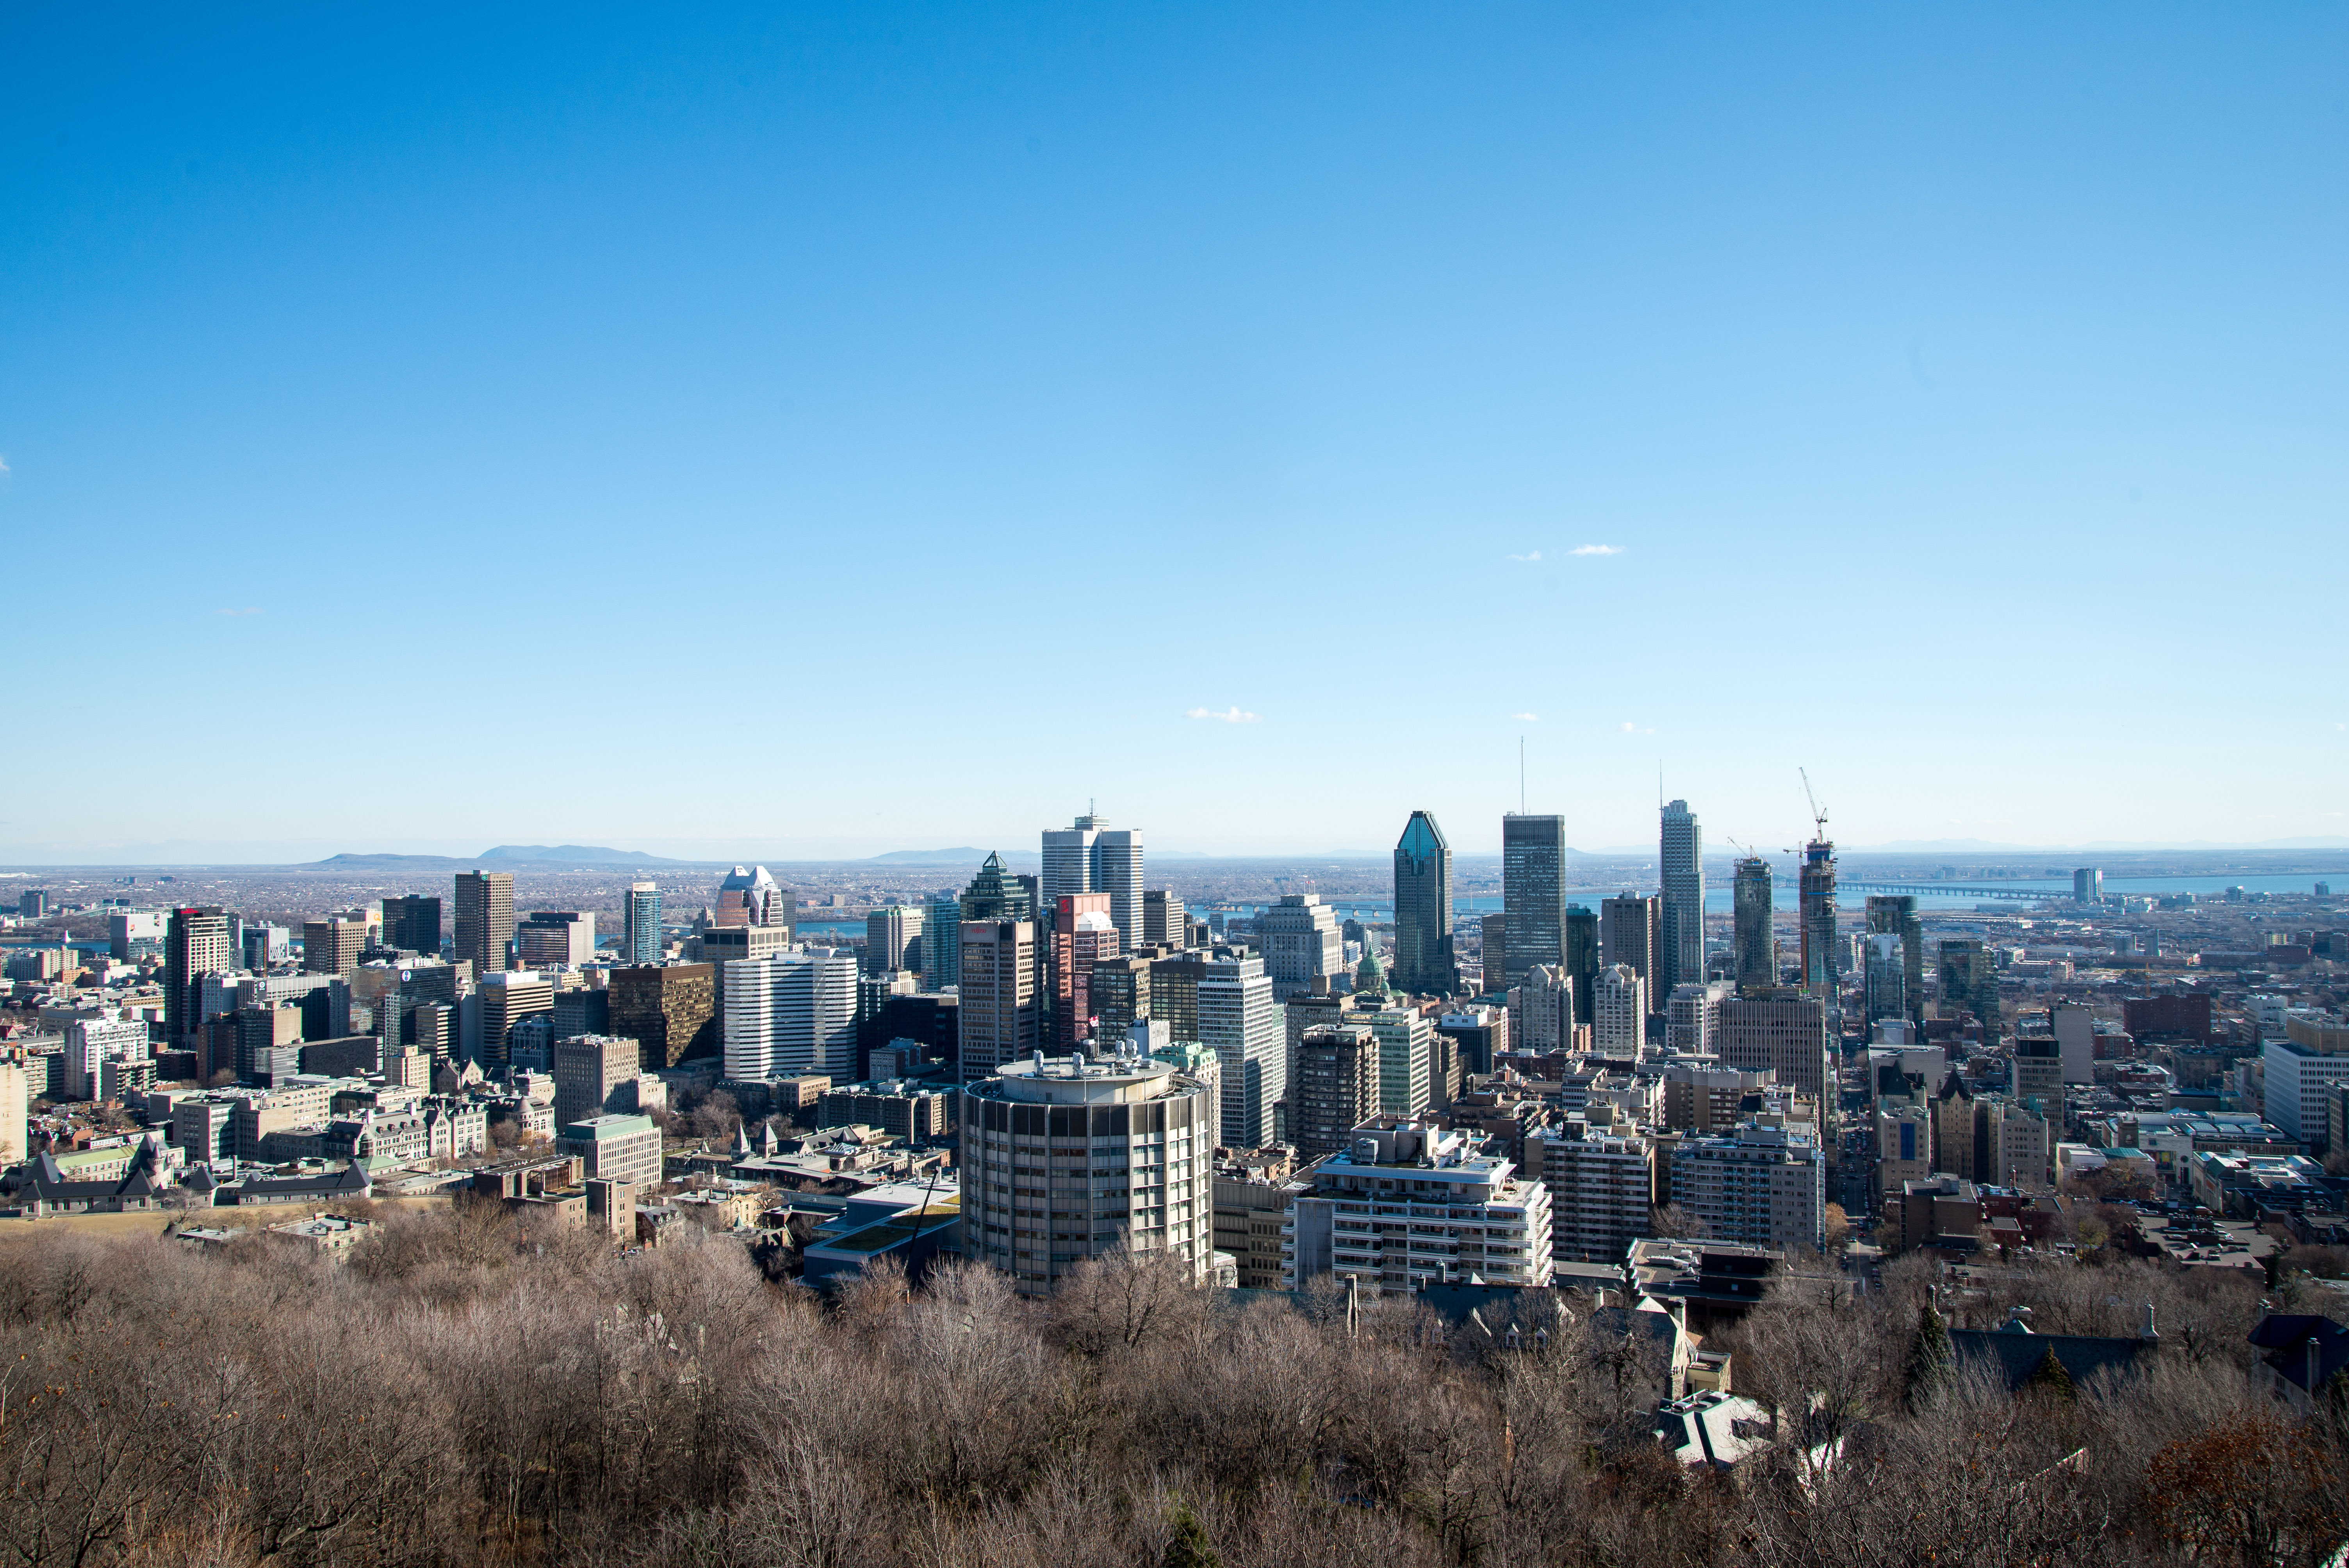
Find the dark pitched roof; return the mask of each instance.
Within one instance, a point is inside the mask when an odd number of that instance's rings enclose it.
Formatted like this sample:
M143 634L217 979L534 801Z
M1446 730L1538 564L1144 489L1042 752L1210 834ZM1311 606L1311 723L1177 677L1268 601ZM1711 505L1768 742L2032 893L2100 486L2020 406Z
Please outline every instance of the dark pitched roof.
M339 1171L317 1177L252 1178L221 1190L239 1195L273 1196L316 1194L328 1196L366 1195L372 1186L366 1168L355 1161Z
M1997 1331L1950 1330L1949 1335L1953 1358L1961 1368L1986 1367L2001 1376L2011 1391L2021 1391L2051 1355L2075 1384L2084 1384L2096 1374L2109 1370L2125 1377L2136 1370L2138 1358L2152 1343L2142 1339L2033 1334L2011 1328Z
M2322 1315L2271 1314L2248 1336L2251 1344L2268 1352L2262 1359L2286 1380L2305 1389L2308 1386L2308 1341L2313 1337L2319 1343L2316 1387L2321 1387L2349 1363L2349 1330Z

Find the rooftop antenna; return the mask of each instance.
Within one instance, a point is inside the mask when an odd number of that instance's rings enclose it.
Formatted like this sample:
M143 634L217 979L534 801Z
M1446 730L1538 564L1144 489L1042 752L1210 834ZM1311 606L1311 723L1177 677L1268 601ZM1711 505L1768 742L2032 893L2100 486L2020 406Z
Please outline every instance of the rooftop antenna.
M1520 815L1525 814L1526 799L1526 763L1525 738L1521 734L1520 740L1520 759L1521 790Z

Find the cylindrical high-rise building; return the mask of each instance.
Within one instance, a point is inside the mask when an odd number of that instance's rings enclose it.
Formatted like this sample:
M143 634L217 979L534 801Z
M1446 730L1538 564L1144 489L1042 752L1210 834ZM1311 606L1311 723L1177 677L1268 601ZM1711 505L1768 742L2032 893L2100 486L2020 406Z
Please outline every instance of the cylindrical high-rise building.
M1737 861L1733 889L1733 943L1736 985L1741 995L1778 985L1777 964L1772 918L1773 876L1769 862L1755 855Z
M1394 903L1397 928L1393 984L1406 995L1450 995L1459 988L1453 947L1452 852L1433 816L1418 810L1411 817L1394 851Z
M1170 1252L1187 1264L1194 1279L1205 1277L1213 1251L1213 1121L1206 1086L1167 1064L1123 1053L1112 1058L1044 1057L1040 1052L964 1088L959 1109L963 1253L1011 1274L1022 1294L1043 1295L1081 1261L1124 1244L1136 1253Z

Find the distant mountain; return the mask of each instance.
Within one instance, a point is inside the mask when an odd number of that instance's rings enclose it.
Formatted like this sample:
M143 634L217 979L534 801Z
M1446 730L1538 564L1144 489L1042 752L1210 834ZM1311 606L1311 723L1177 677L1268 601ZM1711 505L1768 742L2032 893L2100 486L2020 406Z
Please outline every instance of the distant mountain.
M557 864L585 867L654 865L679 865L694 863L633 851L592 846L569 845L551 846L529 845L503 845L486 850L477 859L482 861L502 861L546 865Z
M583 870L661 866L686 866L704 863L667 859L640 852L576 845L547 846L502 845L472 857L379 853L341 853L300 868L329 872L421 872L466 869L482 866L546 870Z
M984 861L986 851L971 847L957 847L936 850L915 850L894 851L869 857L870 862L900 865L954 865L976 863Z

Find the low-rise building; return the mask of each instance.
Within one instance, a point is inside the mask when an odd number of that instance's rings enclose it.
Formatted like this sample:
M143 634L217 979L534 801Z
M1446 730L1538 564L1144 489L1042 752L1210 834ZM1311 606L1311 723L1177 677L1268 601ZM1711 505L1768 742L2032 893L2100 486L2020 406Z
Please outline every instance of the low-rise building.
M617 1180L645 1186L659 1181L662 1171L662 1135L647 1116L614 1113L586 1118L563 1127L559 1150L580 1159L585 1178Z
M819 1129L862 1124L874 1126L894 1136L915 1141L928 1141L947 1137L953 1131L953 1092L916 1080L893 1079L851 1084L822 1091L817 1106Z
M1278 1289L1282 1285L1282 1225L1294 1199L1311 1191L1311 1182L1294 1179L1288 1174L1289 1161L1283 1157L1270 1162L1257 1159L1218 1161L1213 1182L1215 1250L1232 1258L1240 1288Z

